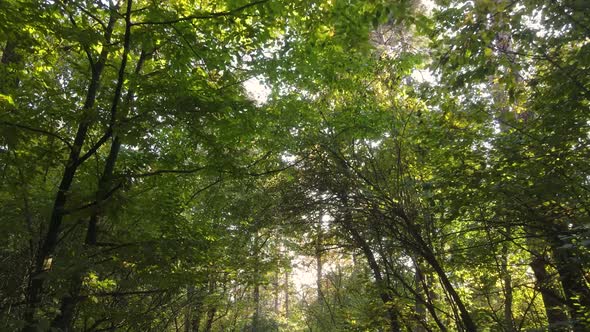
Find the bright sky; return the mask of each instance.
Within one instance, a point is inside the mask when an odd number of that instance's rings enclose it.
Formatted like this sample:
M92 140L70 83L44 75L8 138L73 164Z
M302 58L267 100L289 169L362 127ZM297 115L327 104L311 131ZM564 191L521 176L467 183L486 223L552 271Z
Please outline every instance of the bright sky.
M258 77L253 77L244 82L244 87L246 91L250 98L251 98L255 101L260 105L266 103L271 92L271 88L264 84L262 77Z

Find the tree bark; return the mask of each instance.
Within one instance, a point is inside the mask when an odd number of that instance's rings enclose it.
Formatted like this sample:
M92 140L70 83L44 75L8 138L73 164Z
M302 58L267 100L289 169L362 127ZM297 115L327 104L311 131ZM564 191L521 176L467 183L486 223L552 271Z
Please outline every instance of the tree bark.
M49 226L42 242L36 253L34 263L26 293L27 304L24 315L25 325L23 332L36 331L36 324L35 313L40 302L44 286L44 275L50 269L60 233L69 191L80 163L81 150L92 122L90 113L94 106L99 88L100 81L107 57L107 47L102 50L97 62L92 65L92 73L82 111L84 115L78 126L72 148L70 152L54 202L49 222ZM110 42L113 28L117 19L116 14L111 13L105 36L106 41ZM68 304L63 307L67 309L72 307Z
M99 181L96 196L96 201L97 207L91 214L86 234L85 244L88 246L96 246L97 240L98 224L102 214L101 207L108 198L112 189L112 178L119 153L121 145L120 135L114 135L101 177ZM74 279L74 285L71 290L69 295L60 300L60 313L53 321L51 327L67 331L71 328L73 321L73 314L78 304L82 287L83 277L83 272L78 272ZM126 67L130 50L131 28L131 18L132 0L128 0L127 5L127 11L125 15L125 23L124 48L115 92L111 106L111 112L110 129L115 125L121 97ZM135 73L139 74L146 58L146 53L142 52L135 69ZM126 99L127 103L126 107L130 108L134 97L134 91L130 90Z
M12 40L9 40L5 45L2 56L0 62L5 65L18 62L21 58L16 51L17 45L16 41Z
M252 316L252 331L258 331L260 323L260 315L261 311L260 304L260 278L259 263L260 259L259 240L259 234L257 233L253 236L255 236L253 246L254 268L254 283L253 294L254 308L254 312Z
M403 219L410 234L416 243L417 247L416 246L417 251L434 270L443 285L457 306L462 322L463 328L468 332L476 332L477 328L461 298L448 278L442 266L434 254L432 250L415 228L415 227L406 215L399 216Z
M541 294L544 305L548 323L548 330L552 332L562 331L568 323L568 318L563 308L565 300L559 295L559 290L555 289L553 281L550 274L547 271L547 259L540 255L533 259L530 265L535 276L536 282L536 287Z
M415 332L425 332L425 329L420 322L426 322L426 311L424 306L423 299L427 291L423 286L424 282L424 277L422 273L418 259L414 259L414 265L415 269L414 280L416 287L415 306L415 310L417 321L416 325L413 330Z
M386 290L386 286L378 263L369 245L356 229L354 228L353 223L352 216L349 211L345 211L345 216L343 221L343 225L345 228L351 235L354 242L362 251L374 276L381 300L386 307L389 323L390 321L389 330L391 332L401 332L401 327L399 321L399 316L393 305L393 298Z
M3 65L17 64L22 60L22 56L16 51L18 45L16 41L11 39L12 40L8 40L3 50L2 57L0 61ZM13 89L18 88L20 81L17 75L13 75L12 79L9 77L4 77L0 86L0 93L4 94ZM8 74L6 71L2 74Z
M184 332L192 332L195 330L192 328L193 316L193 309L192 302L195 296L195 288L192 284L187 287L187 304L186 311L184 317Z
M261 314L260 305L260 285L257 281L254 286L253 293L254 307L255 305L254 312L252 318L252 331L258 331L260 323L260 312Z
M274 293L274 310L275 314L279 314L280 307L279 306L279 276L280 270L278 266L276 271L275 271L273 283Z
M590 321L586 314L590 308L590 290L587 285L584 272L582 268L578 257L575 257L572 243L561 239L558 235L568 235L566 230L561 229L556 232L552 232L550 239L552 240L552 253L555 263L555 265L560 277L560 281L565 295L565 302L573 322L573 326L576 331L583 331L590 330Z
M286 268L285 271L285 307L284 305L285 311L285 317L288 319L290 315L290 309L289 304L290 306L289 300L290 302L289 293L290 282L289 279L289 272Z
M316 270L316 278L317 296L318 302L323 302L322 281L322 271L323 267L322 256L322 246L323 238L321 220L321 216L320 216L316 230L316 244L315 248Z
M504 327L505 331L510 332L517 331L514 323L512 305L513 307L513 297L512 280L511 275L509 269L509 245L506 241L502 243L502 253L500 271L501 277L503 281L504 299ZM507 236L511 238L511 232L509 228L506 231Z
M215 307L211 307L207 312L207 318L205 326L205 332L210 332L212 329L213 324L217 310L217 308Z

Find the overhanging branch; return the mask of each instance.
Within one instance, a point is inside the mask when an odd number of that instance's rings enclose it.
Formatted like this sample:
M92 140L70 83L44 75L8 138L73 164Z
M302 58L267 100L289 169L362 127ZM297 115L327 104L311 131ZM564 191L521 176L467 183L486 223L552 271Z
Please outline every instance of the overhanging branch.
M65 139L61 137L55 133L41 129L36 128L20 124L8 122L6 121L0 121L0 125L9 126L25 130L42 134L51 137L55 138L59 140L68 146L69 149L72 149L72 145Z
M131 25L160 25L173 24L181 22L203 19L207 19L224 17L234 15L244 10L266 2L269 0L259 0L236 8L228 11L207 13L197 14L170 20L160 21L148 21L136 22Z

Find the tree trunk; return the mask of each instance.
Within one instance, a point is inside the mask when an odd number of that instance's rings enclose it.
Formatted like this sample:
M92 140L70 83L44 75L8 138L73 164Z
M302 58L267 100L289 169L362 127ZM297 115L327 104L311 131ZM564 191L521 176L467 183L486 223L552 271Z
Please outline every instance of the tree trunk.
M60 304L60 313L52 320L51 327L56 329L59 331L69 332L74 330L72 324L78 300L79 294L81 290L83 277L81 274L77 274L72 280L71 293L61 299Z
M252 318L252 331L258 331L259 329L260 315L260 285L257 281L254 287L253 293L254 307L255 305L254 312Z
M67 161L53 206L49 222L49 226L42 242L36 253L34 263L26 293L27 304L25 310L24 319L26 323L23 331L36 331L36 323L35 314L43 293L45 274L50 269L60 233L69 191L80 163L81 150L86 139L87 133L92 123L90 113L94 107L102 73L107 59L107 47L101 51L98 61L92 67L92 76L90 80L86 97L82 111L84 115L77 129L73 145ZM109 42L116 19L116 14L112 14L105 32L105 39ZM71 304L63 304L64 309L72 308ZM69 317L72 313L66 313Z
M15 64L21 61L22 57L16 51L18 45L15 40L8 40L3 50L2 57L0 61L3 65ZM18 87L20 82L18 77L15 73L13 78L4 77L0 85L0 93L7 94L9 91ZM10 76L9 72L3 72L4 75Z
M422 278L421 282L424 293L426 297L425 302L426 307L428 310L431 316L439 328L440 332L447 332L447 327L442 322L438 316L436 308L434 305L434 301L439 298L438 296L431 286L432 285L431 280L434 280L434 278L430 273L426 274L423 269L421 263L419 266L421 272L420 275Z
M290 302L289 293L290 284L289 279L289 272L286 268L285 270L285 275L284 273L285 279L285 317L288 319L290 315L289 300Z
M513 296L512 281L508 263L509 263L509 245L506 241L502 243L502 253L500 271L501 277L503 281L504 299L504 327L505 331L510 332L516 331L514 323L512 307L513 305ZM511 232L509 228L506 231L507 237L511 238Z
M590 321L586 314L590 309L590 290L587 285L583 270L580 263L579 258L575 256L572 243L560 239L558 234L564 235L568 233L564 231L562 232L556 232L552 233L552 252L556 267L560 277L560 281L565 295L565 302L568 307L568 310L573 321L573 326L576 331L583 331L590 330Z
M252 316L252 331L259 331L260 313L260 278L259 263L260 259L259 240L259 234L257 233L253 236L255 236L253 246L254 268L254 283L253 294L254 308L254 312Z
M559 295L559 290L555 289L553 281L550 274L547 271L547 259L544 257L539 255L533 259L530 265L534 273L536 281L536 287L541 294L544 305L549 327L547 328L552 332L562 331L564 327L568 324L568 318L563 308L565 300Z
M193 309L192 302L194 298L195 294L195 290L193 285L189 285L187 288L187 305L184 320L184 332L193 332L192 326L193 318Z
M426 322L426 312L423 300L425 297L427 290L423 286L424 282L424 278L422 274L422 270L419 263L418 259L414 259L414 263L415 271L414 279L416 287L415 307L415 311L417 320L416 324L413 330L415 332L425 332L425 329L421 322Z
M393 299L390 294L386 290L386 285L384 282L381 270L368 243L362 237L353 225L351 212L345 212L346 214L343 224L345 228L351 235L354 242L362 251L374 276L379 293L381 299L386 308L389 322L390 322L389 331L394 332L398 332L402 330L399 322L398 314L393 305Z
M213 302L207 311L207 319L205 323L205 332L209 332L211 331L215 316L217 312L217 304ZM217 280L216 282L215 276L210 273L209 278L208 290L208 294L211 295L215 293L217 285Z
M323 267L322 256L322 252L323 238L321 220L321 216L320 216L318 224L316 228L316 244L315 248L316 270L316 276L317 298L318 302L323 302L322 283L322 271Z
M274 293L274 311L278 316L280 308L279 303L279 276L280 270L278 266L276 271L275 271L273 283Z
M85 241L86 246L96 246L97 240L98 224L102 214L101 207L108 198L114 189L111 182L121 145L120 135L114 135L109 153L105 162L104 168L98 184L96 196L96 203L97 207L90 216ZM73 314L79 301L83 280L83 271L79 271L73 278L73 286L68 295L60 300L60 313L53 321L51 327L57 329L66 330L71 329L72 324ZM126 26L124 41L124 49L115 92L111 106L111 121L110 126L112 127L115 123L121 97L125 70L130 49L131 17L132 0L128 0L126 18L125 16ZM135 73L139 74L146 58L146 53L142 52L135 69ZM134 93L131 89L127 96L127 103L126 107L130 108L134 97Z
M406 216L401 217L405 222L408 230L416 242L418 252L434 270L443 285L457 306L462 322L463 328L468 332L476 332L477 328L461 298L448 278L442 266L428 245L417 231L413 225Z
M187 289L187 311L185 315L184 332L198 332L200 328L200 323L202 314L203 298L202 290L195 290L195 287L191 285Z
M205 332L211 332L212 328L212 327L216 313L217 310L216 307L211 307L207 312L207 320L205 326Z
M17 45L16 41L12 40L9 40L5 45L0 63L4 64L5 65L19 62L21 58L16 51Z

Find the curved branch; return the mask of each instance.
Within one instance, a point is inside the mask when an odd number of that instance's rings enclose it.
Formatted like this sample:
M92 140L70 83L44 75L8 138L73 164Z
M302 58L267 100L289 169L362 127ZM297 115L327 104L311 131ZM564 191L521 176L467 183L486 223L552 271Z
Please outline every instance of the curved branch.
M267 2L269 0L259 0L236 8L228 11L197 14L170 20L162 21L148 21L136 22L132 25L151 25L149 24L158 25L162 25L171 24L188 21L203 19L208 19L229 16L236 14L248 8Z
M49 131L28 126L15 123L13 123L5 121L0 121L0 125L2 125L14 127L42 134L51 137L55 138L67 145L71 151L72 147L71 143L57 134Z

